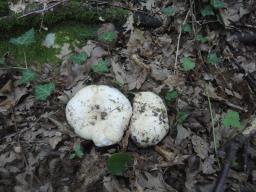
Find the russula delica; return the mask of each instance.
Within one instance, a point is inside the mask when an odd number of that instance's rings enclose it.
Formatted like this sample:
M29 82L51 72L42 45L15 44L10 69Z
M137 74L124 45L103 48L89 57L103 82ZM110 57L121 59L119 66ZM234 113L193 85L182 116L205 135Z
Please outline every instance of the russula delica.
M69 101L66 107L66 117L68 122L74 129L77 134L81 137L85 139L92 140L96 146L100 147L112 145L119 142L122 138L123 134L129 123L132 112L132 107L129 101L121 92L114 88L108 86L102 85L91 85L84 88L77 92L73 98Z
M161 141L165 137L169 130L168 118L167 114L167 110L162 100L159 96L152 92L140 92L135 95L133 103L133 114L131 118L130 127L130 132L132 140L140 147L146 147L155 145Z

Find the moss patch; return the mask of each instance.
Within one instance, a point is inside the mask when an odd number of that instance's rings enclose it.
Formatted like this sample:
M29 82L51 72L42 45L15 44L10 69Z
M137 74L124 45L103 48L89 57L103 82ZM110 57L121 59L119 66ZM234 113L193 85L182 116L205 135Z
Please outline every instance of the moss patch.
M55 56L60 53L60 49L64 43L69 43L72 51L76 47L81 47L86 44L87 39L94 39L96 36L97 26L93 26L82 24L76 23L72 23L63 23L58 25L46 32L36 33L35 38L36 42L26 47L16 46L10 43L9 44L9 39L4 40L0 40L0 58L6 53L10 54L14 57L15 61L15 66L24 66L24 53L25 51L28 65L35 65L38 67L45 63L48 63L52 65L59 65L62 61ZM58 48L47 48L41 45L42 43L48 33L55 33L56 37L55 44L59 45Z

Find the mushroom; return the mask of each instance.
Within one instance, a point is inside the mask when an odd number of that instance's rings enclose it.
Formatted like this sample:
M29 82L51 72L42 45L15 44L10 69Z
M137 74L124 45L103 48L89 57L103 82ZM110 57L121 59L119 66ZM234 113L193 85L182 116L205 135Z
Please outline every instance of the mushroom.
M92 140L96 146L100 147L112 145L120 141L129 122L130 118L132 114L132 109L131 105L129 101L119 90L103 85L91 85L84 88L77 92L73 98L69 101L66 107L66 117L69 124L73 127L75 132L81 137L85 139Z
M141 92L136 94L134 98L133 109L133 114L131 119L130 128L130 132L132 140L140 147L146 147L155 145L161 141L169 131L168 119L167 114L167 110L162 100L159 96L152 92Z

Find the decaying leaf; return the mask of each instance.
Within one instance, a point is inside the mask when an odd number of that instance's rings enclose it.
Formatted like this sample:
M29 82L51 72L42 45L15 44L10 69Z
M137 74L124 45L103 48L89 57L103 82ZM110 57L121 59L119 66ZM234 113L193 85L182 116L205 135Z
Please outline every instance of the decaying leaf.
M249 2L249 5L245 5L245 3L241 0L236 0L238 1L233 1L227 2L227 7L229 8L221 10L220 13L222 19L226 27L230 26L233 23L237 22L245 15L249 13L250 13L250 9L253 7L250 7L250 3L252 2Z
M200 137L196 135L193 135L191 138L191 139L193 146L194 149L198 156L202 159L204 159L208 157L209 148L209 144L204 140Z
M117 57L114 57L111 62L112 68L115 75L116 80L122 83L123 84L127 84L129 90L136 89L134 88L139 89L142 85L146 79L148 74L148 70L137 65L133 63L128 61L128 63L121 63L119 62Z
M151 35L148 31L145 31L145 32L138 29L135 29L135 30L131 32L129 40L127 44L127 51L130 57L134 54L146 57L149 57L153 55L153 43Z
M164 181L163 176L160 172L155 173L157 174L152 174L148 172L144 172L144 173L137 172L136 175L137 179L137 183L144 192L173 192L177 191L170 186Z
M177 127L177 132L178 132L175 140L175 144L178 145L182 142L182 140L190 136L191 135L191 131L184 128L182 125L178 124Z
M126 32L131 31L135 30L134 29L134 25L133 27L134 22L134 18L132 13L131 12L127 18L127 19L126 23L122 26L124 27Z
M24 11L26 7L25 3L21 0L17 1L17 3L15 4L12 2L10 2L9 7L9 9L15 13L20 13Z
M213 168L215 160L215 159L213 155L211 155L205 159L202 165L202 172L205 174L212 174L216 172L217 171Z
M142 5L146 7L147 10L150 10L155 6L156 0L148 0L144 3L145 2L141 2Z
M12 162L17 159L21 159L21 156L12 151L8 151L10 152L2 153L0 156L0 167L3 167L7 164Z
M103 184L107 192L131 192L130 190L123 185L119 183L117 179L115 177L111 176L105 176L103 180Z

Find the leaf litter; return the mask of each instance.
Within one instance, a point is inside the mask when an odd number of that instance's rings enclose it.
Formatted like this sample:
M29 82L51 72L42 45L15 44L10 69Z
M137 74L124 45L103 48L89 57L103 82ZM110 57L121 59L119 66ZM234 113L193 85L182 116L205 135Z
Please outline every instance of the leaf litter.
M239 191L246 186L255 186L255 135L252 134L255 128L255 91L256 79L253 75L255 71L255 48L244 39L255 23L252 7L256 5L251 1L246 4L242 1L204 1L196 10L186 2L172 1L174 2L152 0L132 3L121 3L125 6L159 16L166 21L160 28L140 28L135 25L132 11L129 16L123 30L115 27L115 23L104 23L98 31L96 39L84 42L83 46L71 49L72 44L67 43L62 46L58 55L62 65L53 72L51 67L40 71L33 68L18 70L11 68L0 72L0 175L1 191L140 191L213 191L221 177L227 173L222 173L222 167L227 161L230 171L222 188L228 191ZM64 112L65 104L79 89L90 84L105 84L116 87L130 97L131 91L155 91L166 103L171 129L170 133L155 148L139 149L127 138L124 145L119 145L104 149L95 148L91 142L78 138L66 122ZM130 153L135 160L128 166L121 164L117 169L119 175L122 168L122 176L115 176L107 162L112 155L120 152L124 154ZM21 46L33 43L36 30L32 29L19 37L14 35L11 42ZM232 160L228 161L230 152L229 143L236 145L240 142L239 151ZM10 3L10 8L15 12L23 12L27 5L18 1L15 5ZM50 30L43 46L53 47L56 40ZM179 30L189 10L188 18L179 37ZM241 27L239 33L246 27L245 35L239 34L231 29ZM176 56L178 60L178 68L174 66ZM209 18L214 19L214 25L209 22ZM5 67L6 59L1 66ZM178 40L180 44L177 51Z

